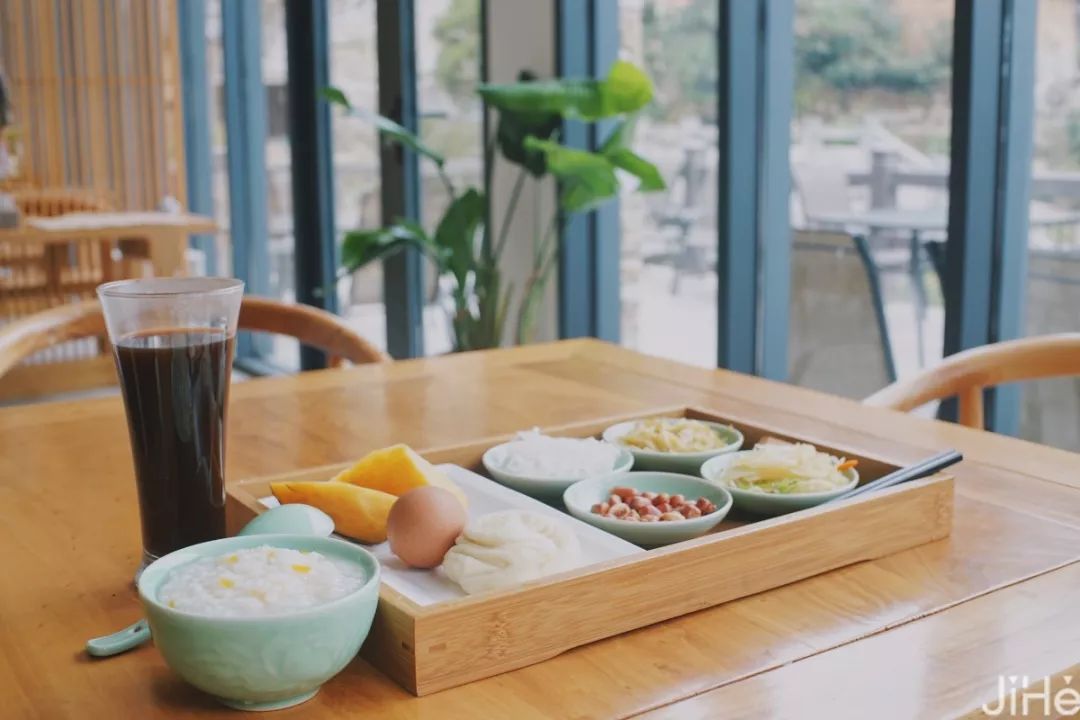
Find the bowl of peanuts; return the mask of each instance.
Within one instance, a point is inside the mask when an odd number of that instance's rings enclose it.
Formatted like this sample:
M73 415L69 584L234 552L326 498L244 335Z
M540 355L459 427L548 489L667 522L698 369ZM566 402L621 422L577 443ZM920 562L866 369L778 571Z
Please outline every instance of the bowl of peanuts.
M665 472L639 471L612 477L593 478L575 483L565 490L563 499L568 512L574 517L644 548L671 544L703 535L716 527L727 514L733 503L731 494L724 488L693 476Z

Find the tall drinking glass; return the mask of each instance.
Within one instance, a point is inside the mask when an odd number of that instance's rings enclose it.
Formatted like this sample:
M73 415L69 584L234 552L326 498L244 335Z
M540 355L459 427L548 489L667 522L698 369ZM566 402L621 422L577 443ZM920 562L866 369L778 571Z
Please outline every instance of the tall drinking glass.
M224 448L226 415L234 342L244 282L225 278L162 278L111 282L98 287L126 408L139 502L143 544L142 567L177 548L225 536Z

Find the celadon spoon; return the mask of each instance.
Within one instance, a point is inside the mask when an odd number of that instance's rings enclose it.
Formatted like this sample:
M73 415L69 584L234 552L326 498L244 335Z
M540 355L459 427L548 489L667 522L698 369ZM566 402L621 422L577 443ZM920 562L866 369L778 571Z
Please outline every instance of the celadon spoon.
M314 507L302 504L289 504L271 508L256 517L240 530L238 535L282 534L300 534L327 537L334 531L334 524L329 515ZM96 657L107 657L122 653L138 646L150 639L150 630L146 619L141 619L135 623L117 632L88 640L85 646L87 653Z

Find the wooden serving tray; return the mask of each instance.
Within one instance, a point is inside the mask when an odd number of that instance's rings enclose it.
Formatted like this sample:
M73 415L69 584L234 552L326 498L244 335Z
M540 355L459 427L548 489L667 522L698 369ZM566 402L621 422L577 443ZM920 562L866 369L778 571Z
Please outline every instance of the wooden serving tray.
M953 509L953 477L940 474L860 497L770 519L728 516L714 532L699 538L543 578L515 589L421 606L383 583L373 628L360 653L413 694L424 695L543 661L575 647L773 588L857 562L873 559L946 537L951 532ZM546 434L579 437L596 436L611 424L646 416L684 417L732 423L745 434L747 448L766 436L793 441L800 440L779 429L727 418L720 414L693 407L678 407L543 429ZM230 535L266 508L258 500L269 495L269 483L281 480L327 480L348 464L341 464L228 484L227 503ZM512 438L506 435L457 446L419 451L432 463L454 463L485 475L480 461L484 450ZM897 468L893 464L839 447L815 443L820 449L859 460L860 482L868 482Z

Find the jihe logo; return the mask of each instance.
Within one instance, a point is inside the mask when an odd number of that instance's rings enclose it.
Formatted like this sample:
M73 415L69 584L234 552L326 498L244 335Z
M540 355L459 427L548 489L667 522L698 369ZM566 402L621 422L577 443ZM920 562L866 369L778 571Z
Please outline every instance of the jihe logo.
M1031 686L1028 676L1011 675L998 677L998 691L996 701L983 705L982 710L987 716L995 717L1003 714L1012 717L1070 717L1080 714L1080 690L1071 686L1073 677L1069 675L1062 676L1060 686L1055 688L1049 677Z

